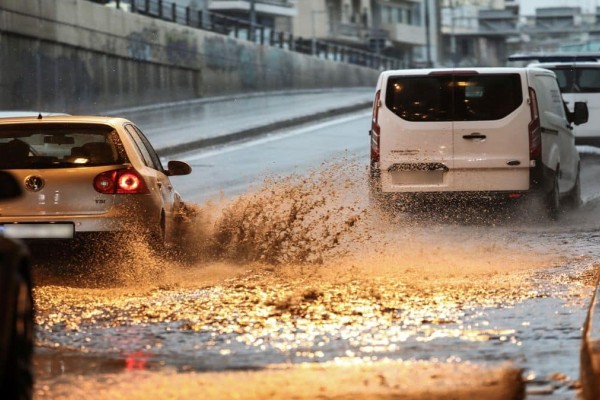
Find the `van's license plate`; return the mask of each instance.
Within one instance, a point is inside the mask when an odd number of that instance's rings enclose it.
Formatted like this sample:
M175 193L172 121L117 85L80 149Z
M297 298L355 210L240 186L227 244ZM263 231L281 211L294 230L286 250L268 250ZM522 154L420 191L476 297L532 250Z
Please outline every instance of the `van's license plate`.
M444 171L440 170L411 170L407 171L395 171L391 172L392 184L399 185L441 185L443 182L443 177Z
M1 235L8 238L23 239L68 239L74 237L74 228L73 224L69 223L50 224L46 223L20 223L16 224L8 224L0 225L0 231Z

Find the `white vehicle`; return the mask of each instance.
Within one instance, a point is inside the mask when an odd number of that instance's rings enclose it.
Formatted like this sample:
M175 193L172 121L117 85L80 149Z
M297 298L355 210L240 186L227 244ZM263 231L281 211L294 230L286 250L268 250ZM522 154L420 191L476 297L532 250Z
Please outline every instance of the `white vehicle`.
M542 193L550 216L556 217L563 199L569 198L575 204L579 204L580 188L579 170L580 160L575 146L571 123L579 124L588 120L586 103L576 103L574 113L566 111L554 73L542 68L476 68L472 69L423 69L386 71L381 73L377 84L372 116L370 178L372 197L389 203L398 197L409 195L444 194L510 198L517 198L530 193Z
M46 117L0 118L0 169L10 171L25 189L22 197L2 203L0 207L0 235L35 242L62 239L72 243L80 239L101 237L114 238L119 233L131 233L144 236L157 247L176 243L182 221L187 209L169 177L190 174L192 169L186 162L171 160L165 170L157 153L140 129L130 121L119 117L54 115Z
M539 67L549 69L555 72L565 102L572 112L575 102L586 102L589 112L589 123L574 128L576 144L600 146L600 62L596 61L600 57L589 54L566 54L560 55L544 54L542 55L516 55L508 58L512 61L519 61L536 60L536 63L529 64L530 67Z

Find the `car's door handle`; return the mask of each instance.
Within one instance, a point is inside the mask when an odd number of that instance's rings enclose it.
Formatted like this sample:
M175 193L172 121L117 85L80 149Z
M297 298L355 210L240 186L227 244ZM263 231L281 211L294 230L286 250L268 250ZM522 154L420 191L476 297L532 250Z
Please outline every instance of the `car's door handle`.
M481 140L486 139L486 135L475 133L474 133L467 135L463 135L463 139L473 140L478 139L476 140Z

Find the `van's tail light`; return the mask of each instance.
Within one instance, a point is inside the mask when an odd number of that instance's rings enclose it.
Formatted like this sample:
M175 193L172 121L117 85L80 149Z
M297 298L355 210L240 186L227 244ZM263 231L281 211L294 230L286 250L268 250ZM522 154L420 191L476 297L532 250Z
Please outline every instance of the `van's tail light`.
M372 121L370 133L371 139L371 164L372 166L380 161L380 133L381 135L380 127L378 123L378 117L380 105L380 98L381 92L380 90L376 93L373 105L372 117Z
M117 170L112 170L101 173L94 178L93 185L97 192L105 194L147 194L149 191L143 178L135 169L119 169Z
M528 126L529 130L529 145L530 159L533 160L539 159L541 156L542 145L541 132L541 127L536 93L534 89L530 87L529 89L531 120Z

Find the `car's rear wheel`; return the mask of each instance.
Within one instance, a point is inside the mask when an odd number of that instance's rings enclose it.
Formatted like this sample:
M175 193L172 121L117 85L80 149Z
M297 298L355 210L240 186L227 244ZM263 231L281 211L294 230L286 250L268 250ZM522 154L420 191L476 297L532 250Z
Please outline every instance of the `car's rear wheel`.
M1 386L3 398L20 400L32 398L33 378L31 366L33 351L34 313L32 290L30 278L27 269L23 268L16 276L16 289L12 298L13 316L9 345L7 363L8 368L5 375Z
M166 239L167 241L166 225L166 221L164 213L161 213L161 216L159 225L155 230L148 233L148 239L151 246L154 251L159 254L163 254L167 248Z

